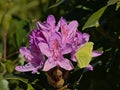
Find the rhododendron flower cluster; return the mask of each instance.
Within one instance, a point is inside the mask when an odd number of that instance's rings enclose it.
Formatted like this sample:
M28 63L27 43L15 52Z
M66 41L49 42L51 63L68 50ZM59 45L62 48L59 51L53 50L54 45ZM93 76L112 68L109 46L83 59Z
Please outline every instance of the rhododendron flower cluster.
M78 50L80 47L85 46L83 45L89 41L89 39L90 35L86 33L81 33L78 29L78 22L75 20L72 21L68 23L67 22L62 16L58 22L57 24L56 21L53 15L49 15L46 21L42 22L37 22L37 29L33 30L29 36L29 47L24 47L20 48L20 52L24 57L27 62L28 63L23 66L17 66L15 69L18 71L23 72L32 71L32 73L35 73L40 69L44 71L48 71L53 68L57 66L66 70L70 70L74 69L72 62L77 62L77 60L75 56L75 54ZM102 53L97 51L93 51L91 57L95 57L101 55ZM69 55L69 58L66 58L65 55ZM88 67L90 66L91 67L89 64Z

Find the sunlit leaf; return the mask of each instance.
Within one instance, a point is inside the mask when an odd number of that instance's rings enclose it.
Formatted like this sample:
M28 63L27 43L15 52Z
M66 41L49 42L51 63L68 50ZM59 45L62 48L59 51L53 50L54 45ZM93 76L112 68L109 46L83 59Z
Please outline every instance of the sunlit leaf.
M75 55L77 59L78 63L78 66L81 68L87 67L90 62L92 53L93 46L93 42L89 42L87 43L79 49Z
M19 80L25 83L28 83L28 79L15 75L11 74L7 75L3 78L8 79L12 79Z
M32 84L27 84L27 90L36 90L30 85Z
M109 0L107 3L108 7L110 5L112 5L118 2L118 0Z
M99 25L99 20L102 15L106 9L107 7L108 6L104 6L104 7L100 9L91 15L87 21L86 22L82 29L83 30L90 27L95 27L93 26L98 27Z
M120 2L118 2L116 6L116 12L120 7Z
M19 61L20 65L23 65L25 61L25 59L20 53L18 57L19 58L21 59Z
M3 76L0 76L0 90L9 90L8 83L9 82L1 77Z

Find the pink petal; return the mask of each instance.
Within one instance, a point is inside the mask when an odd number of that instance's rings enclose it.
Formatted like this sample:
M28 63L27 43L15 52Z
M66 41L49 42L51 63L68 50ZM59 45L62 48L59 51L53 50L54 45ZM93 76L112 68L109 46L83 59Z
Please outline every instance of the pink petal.
M40 30L48 30L48 27L44 26L46 25L41 23L42 22L37 22L37 29Z
M69 29L71 34L72 33L76 31L78 26L78 22L75 20L73 21L71 21L68 26L68 31Z
M50 38L50 35L48 31L40 31L42 32L44 36L47 41L48 42Z
M93 66L89 64L87 67L88 70L93 71Z
M65 26L66 28L67 24L67 22L62 16L60 19L60 24L61 26Z
M21 47L23 48L19 48L21 49L19 50L22 55L29 61L31 61L33 57L31 54L30 50L25 47Z
M48 57L52 55L52 53L50 51L49 47L47 43L42 43L41 41L38 45L42 53Z
M23 66L17 66L16 65L15 70L22 72L25 72L32 71L36 68L30 63L28 63Z
M66 38L68 33L65 26L62 26L61 30L62 34L62 43L65 43L66 42Z
M78 22L76 21L72 21L72 23L71 21L67 27L67 33L66 42L69 43L73 42L73 41L75 38L76 33L78 25Z
M64 44L66 45L62 45L62 49L61 52L62 54L66 54L71 53L72 49L70 45Z
M41 65L36 67L32 70L32 72L33 74L38 72L38 70L42 68Z
M52 32L55 32L54 28L55 30L55 25L56 21L54 16L53 15L49 15L47 19L47 24L46 22L47 26L48 28L49 26L49 30Z
M54 29L57 33L60 28L60 20Z
M94 50L92 53L92 57L96 57L102 55L104 53L99 51Z
M56 62L51 58L49 58L49 60L48 58L44 64L43 71L48 71L54 67L57 66Z
M70 70L74 69L74 67L70 60L63 58L65 59L63 59L59 61L57 61L58 65L62 68L66 70Z
M77 62L75 55L76 52L74 50L71 54L71 60L75 62Z
M67 33L68 35L67 28L67 23L65 19L61 18L60 20L61 28L62 39L62 43L65 43L66 41Z
M77 31L76 36L77 34L77 43L78 45L82 44L83 36L83 34L82 33Z
M61 42L61 36L59 32L54 32L56 33L52 33L50 39L50 41L57 39L59 42L60 44Z
M47 19L47 24L48 22L51 26L55 26L56 21L54 16L53 15L49 15Z
M86 33L83 33L83 38L85 41L86 42L90 41L89 40L90 35Z

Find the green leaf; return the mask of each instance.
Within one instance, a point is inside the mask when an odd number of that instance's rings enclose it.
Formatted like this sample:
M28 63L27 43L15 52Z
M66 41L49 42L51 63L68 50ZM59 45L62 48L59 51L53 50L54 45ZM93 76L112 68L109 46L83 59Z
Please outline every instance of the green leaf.
M27 84L28 83L28 79L15 75L11 74L7 75L3 78L8 79L12 79L19 80Z
M21 7L17 5L13 5L15 6L11 8L8 12L8 14L12 15L13 14L18 11L22 9L19 8Z
M32 84L27 84L27 90L36 90L30 85Z
M14 67L15 67L12 61L8 60L4 63L6 64L6 68L9 73L12 73L14 71Z
M120 2L118 2L116 6L116 12L120 7Z
M0 74L6 71L5 63L1 62L0 63Z
M25 59L20 53L19 56L18 56L20 60L19 61L20 65L24 65Z
M99 20L102 15L106 9L108 7L106 6L103 7L91 15L87 21L86 22L82 29L83 30L87 28L96 26L97 28L99 25Z
M75 55L77 59L79 68L82 68L87 67L90 62L93 48L93 42L89 42L87 43L79 49Z
M26 32L26 31L24 27L27 25L27 21L21 20L23 21L19 21L17 24L16 36L16 40L19 47L22 43L24 38L25 38Z
M9 90L8 83L9 82L1 77L3 76L0 76L0 90Z
M118 0L109 0L107 3L108 7L110 5L112 5L118 2Z
M0 11L0 24L2 20L2 15L3 11L2 14Z
M9 15L10 13L11 15L16 13L17 12L25 12L23 11L27 12L28 9L35 7L39 5L39 1L37 0L32 0L34 1L30 1L29 3L26 4L28 5L24 4L26 5L22 4L17 4L13 3L16 5L12 5L14 6L8 11ZM25 3L25 2L24 1L24 3Z
M29 9L35 7L39 5L39 1L38 0L34 0L30 2L26 5L25 5L24 9Z
M59 0L58 2L48 8L49 9L54 8L58 6L64 2L66 0Z
M6 17L5 23L4 27L5 25L7 32L9 30L10 26L10 22L12 18L10 14L6 14L5 18Z

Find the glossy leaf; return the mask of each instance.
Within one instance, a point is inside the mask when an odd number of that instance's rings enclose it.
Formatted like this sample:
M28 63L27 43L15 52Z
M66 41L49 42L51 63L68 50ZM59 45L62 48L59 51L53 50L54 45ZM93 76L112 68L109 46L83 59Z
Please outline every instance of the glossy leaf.
M108 7L106 6L103 7L91 15L87 21L86 22L82 29L83 30L90 27L95 27L93 26L98 27L99 25L99 20L102 15L106 9Z
M78 66L81 68L87 67L90 62L92 53L93 46L93 42L89 42L87 43L78 50L76 54L76 58L78 63Z

